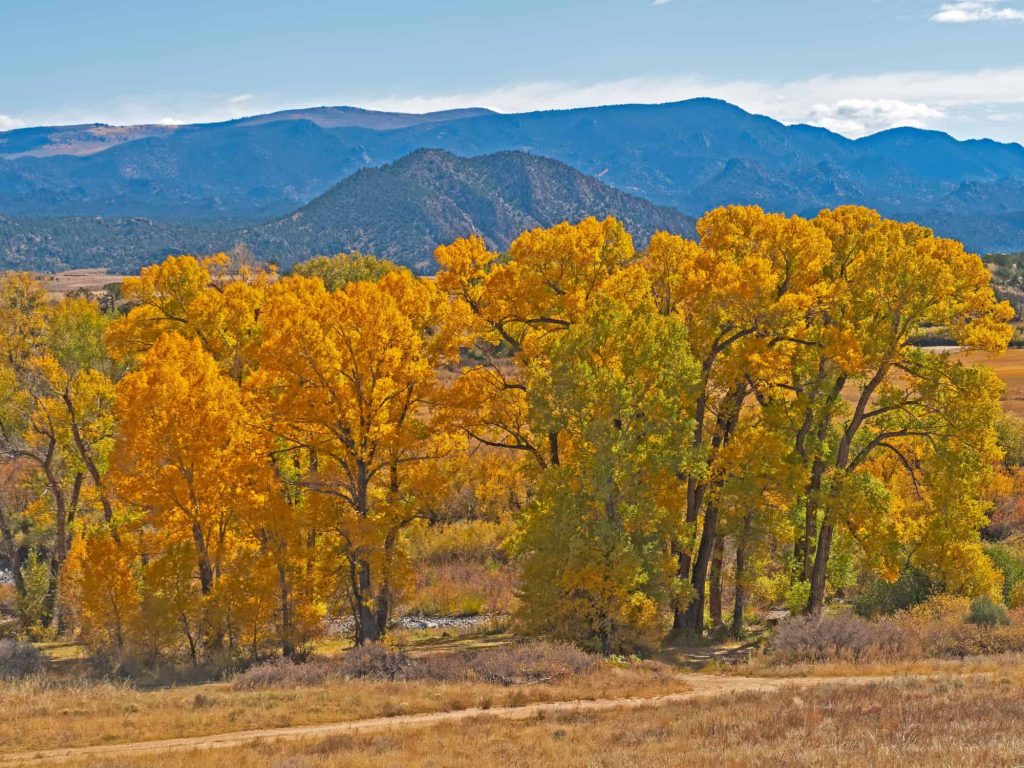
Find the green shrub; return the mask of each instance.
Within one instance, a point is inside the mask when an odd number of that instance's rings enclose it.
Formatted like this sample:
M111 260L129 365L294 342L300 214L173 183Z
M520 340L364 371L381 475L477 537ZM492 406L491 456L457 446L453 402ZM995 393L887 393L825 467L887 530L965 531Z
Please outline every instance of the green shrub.
M853 600L855 612L862 617L871 618L883 615L892 615L900 611L906 610L923 603L935 593L935 585L923 570L915 568L909 568L902 571L896 582L889 582L877 577L871 579Z
M34 635L40 635L43 630L43 625L47 617L48 600L50 589L51 573L49 565L45 560L41 558L36 550L32 550L21 567L21 571L24 587L23 593L19 599L18 607L20 619L24 628Z
M984 546L984 552L992 561L995 566L1003 575L1003 601L1009 603L1011 594L1016 586L1024 580L1024 555L1016 549L1004 544L992 544Z
M969 613L966 619L968 623L980 626L991 627L999 625L1008 626L1010 621L1007 609L1002 605L995 603L987 594L974 599L971 603Z
M810 595L810 581L797 581L792 584L787 591L785 598L785 607L794 615L802 614L807 608Z

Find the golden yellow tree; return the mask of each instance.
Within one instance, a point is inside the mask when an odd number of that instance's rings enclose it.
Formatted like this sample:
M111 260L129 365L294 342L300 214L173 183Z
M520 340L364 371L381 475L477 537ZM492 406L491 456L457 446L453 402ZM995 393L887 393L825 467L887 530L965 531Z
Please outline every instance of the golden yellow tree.
M759 382L772 379L775 370L785 370L789 339L798 335L819 288L821 270L830 250L827 238L807 220L766 213L756 207L726 207L708 213L698 222L699 244L663 233L654 235L642 263L653 279L655 297L663 312L678 316L686 326L688 345L700 366L699 391L694 403L693 447L703 458L700 466L686 477L685 531L679 546L680 578L690 582L694 598L688 606L679 605L674 622L677 630L700 634L704 627L705 591L717 530L716 488L724 476L717 466L719 452L732 440L741 422L743 407Z
M431 423L429 408L439 394L435 367L453 352L450 344L436 344L427 331L437 328L430 309L444 304L432 286L403 273L388 274L378 282L362 281L348 284L343 291L328 292L318 278L288 277L271 288L261 314L262 342L257 354L260 369L247 383L265 418L265 428L279 448L310 456L304 472L292 482L307 492L320 522L318 527L332 535L343 569L359 644L384 636L403 565L400 531L430 507L445 479L431 467L460 446L442 424Z
M198 342L171 332L160 337L143 357L138 369L126 375L117 385L118 435L113 454L113 485L121 500L146 510L151 527L171 544L184 540L191 543L202 594L210 595L220 574L237 516L262 501L266 461L248 421L239 386L222 372L213 358Z
M526 452L541 467L559 463L558 432L537 435L529 430L525 386L521 371L540 363L557 335L582 318L600 287L634 257L633 241L620 222L610 217L602 221L590 217L574 225L567 223L523 233L510 246L508 260L488 250L480 237L463 239L437 249L436 257L441 267L436 284L469 311L469 336L478 339L473 353L482 362L463 371L448 400L450 416L481 443Z
M141 269L140 276L125 279L122 289L123 298L131 308L127 315L111 326L106 335L106 342L112 354L119 359L130 359L149 350L163 334L171 332L190 338L198 338L206 349L229 375L240 381L249 368L256 343L259 309L266 287L274 279L272 272L243 265L234 271L226 253L200 260L188 255L168 257L164 262Z

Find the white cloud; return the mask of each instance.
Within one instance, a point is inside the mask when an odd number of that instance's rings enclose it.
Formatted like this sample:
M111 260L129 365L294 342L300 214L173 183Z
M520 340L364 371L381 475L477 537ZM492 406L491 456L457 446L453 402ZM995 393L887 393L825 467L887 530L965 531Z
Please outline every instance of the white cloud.
M247 93L246 94L242 94L231 97L227 101L228 104L239 104L243 103L248 102L254 99L254 95Z
M961 0L957 2L944 3L936 13L931 17L932 21L943 23L965 23L985 21L1024 21L1024 10L1012 7L1008 7L1000 0Z
M21 128L26 126L25 121L20 119L1 114L0 115L0 131L6 131Z
M655 6L660 6L669 4L672 0L653 0L652 5Z
M922 103L912 103L895 99L875 99L851 98L828 104L815 105L806 122L846 135L862 135L875 132L896 126L906 126L923 128L946 116L944 110Z

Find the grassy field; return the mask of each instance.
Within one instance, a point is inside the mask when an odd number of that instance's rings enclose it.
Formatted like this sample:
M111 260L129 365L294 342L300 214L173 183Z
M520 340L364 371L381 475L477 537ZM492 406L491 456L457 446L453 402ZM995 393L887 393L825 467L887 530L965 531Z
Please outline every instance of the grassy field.
M133 766L158 768L302 768L380 766L606 766L714 765L723 768L754 766L1018 766L1024 753L1024 677L1017 671L994 679L903 680L856 686L828 685L766 693L743 693L695 702L679 702L640 711L626 710L591 714L566 712L512 722L480 718L456 726L391 729L295 743L260 743L243 748L103 760L65 761L66 766Z
M91 292L101 291L105 286L112 284L119 284L124 281L125 275L109 273L107 269L97 268L83 268L41 275L39 277L51 298L58 299L75 290L85 290Z
M239 690L229 682L141 690L129 684L96 681L58 682L42 676L0 685L0 754L44 748L86 746L201 735L264 728L327 723L396 715L520 705L537 702L658 695L688 690L685 681L666 667L652 664L617 666L603 661L594 672L559 677L540 684L507 685L467 682L347 680L312 686L282 686L256 690Z
M995 357L981 353L954 353L957 358L972 363L982 363L988 366L996 373L1006 386L1006 390L1002 398L1003 407L1007 411L1020 415L1024 415L1024 349L1014 348L1008 350L1003 356Z

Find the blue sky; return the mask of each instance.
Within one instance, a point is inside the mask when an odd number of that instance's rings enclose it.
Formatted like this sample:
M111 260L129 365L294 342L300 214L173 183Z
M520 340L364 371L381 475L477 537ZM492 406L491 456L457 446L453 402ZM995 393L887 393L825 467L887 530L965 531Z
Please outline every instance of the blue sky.
M464 106L484 106L506 112L624 102L658 102L714 95L787 122L811 122L854 136L903 124L947 130L957 136L1024 141L1024 0L713 0L373 0L244 0L74 0L0 0L0 129L31 125L99 121L112 123L213 121L285 108L326 104L415 111Z

